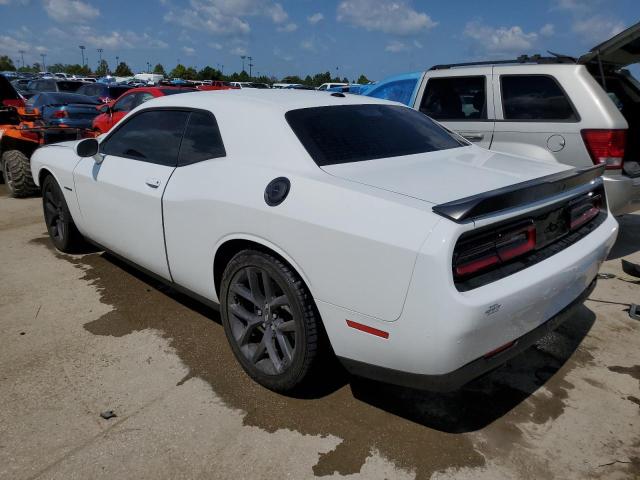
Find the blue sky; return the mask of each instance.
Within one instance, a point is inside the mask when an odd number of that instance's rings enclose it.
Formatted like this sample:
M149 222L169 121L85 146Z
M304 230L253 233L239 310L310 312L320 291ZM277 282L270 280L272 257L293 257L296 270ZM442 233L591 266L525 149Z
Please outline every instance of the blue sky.
M112 67L117 56L137 71L145 70L146 62L161 63L169 70L179 61L187 66L224 65L225 73L242 70L241 54L253 56L254 71L279 77L286 74L304 75L328 70L353 79L363 73L374 79L397 73L422 69L434 64L493 58L512 58L523 53L545 53L547 49L562 53L578 55L624 28L640 20L639 0L484 0L290 0L109 0L0 0L0 55L7 54L16 61L24 49L26 63L40 61L40 53L46 53L46 64L80 62L81 54L78 45L84 45L92 69L98 64L98 48L104 49L103 55Z

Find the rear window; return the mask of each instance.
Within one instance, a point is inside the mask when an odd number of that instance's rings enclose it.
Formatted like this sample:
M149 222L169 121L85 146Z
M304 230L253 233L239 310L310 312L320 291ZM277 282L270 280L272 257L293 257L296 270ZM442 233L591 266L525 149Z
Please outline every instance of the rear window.
M58 89L61 91L75 92L76 91L84 84L83 82L75 81L59 81L57 82L58 86Z
M321 166L416 154L459 147L467 144L456 139L440 126L424 115L412 109L400 106L372 104L368 105L348 105L308 108L289 111L285 116L292 129L317 165Z
M118 87L108 87L108 92L110 97L113 98L117 98L125 92L129 90L130 88L131 87L126 87L120 86Z
M553 77L541 75L509 75L500 77L504 118L506 120L561 121L578 121L578 118L567 96Z

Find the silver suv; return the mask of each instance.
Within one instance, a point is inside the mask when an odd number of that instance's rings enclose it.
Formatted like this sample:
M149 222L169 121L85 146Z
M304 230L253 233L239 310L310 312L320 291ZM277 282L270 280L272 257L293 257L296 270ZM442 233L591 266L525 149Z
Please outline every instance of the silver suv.
M578 59L562 56L546 57L524 57L511 61L485 62L436 66L427 71L393 77L374 85L362 94L402 102L426 114L475 143L486 148L539 159L559 162L578 167L601 163L606 164L605 184L610 210L616 215L632 212L640 208L640 85L624 67L640 61L640 22L596 47Z

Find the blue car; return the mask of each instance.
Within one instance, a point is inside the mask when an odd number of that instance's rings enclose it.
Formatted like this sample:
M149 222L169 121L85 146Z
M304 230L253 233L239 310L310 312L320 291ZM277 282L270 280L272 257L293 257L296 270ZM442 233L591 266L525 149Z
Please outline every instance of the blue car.
M38 109L46 126L64 126L77 128L90 129L94 118L100 113L97 108L101 103L94 98L84 95L69 93L44 92L36 94L28 100L26 104L27 110Z
M362 95L399 102L409 106L413 104L419 89L421 79L424 73L425 72L415 72L402 74L390 77L371 85L362 86L359 91L351 90L350 93L358 93Z

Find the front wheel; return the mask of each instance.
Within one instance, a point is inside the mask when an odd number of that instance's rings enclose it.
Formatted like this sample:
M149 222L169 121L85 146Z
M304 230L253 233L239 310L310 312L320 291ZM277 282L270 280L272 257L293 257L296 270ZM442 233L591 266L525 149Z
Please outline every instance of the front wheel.
M42 198L45 221L50 238L55 247L59 250L66 253L74 253L80 251L84 244L84 240L74 223L63 194L57 182L53 176L49 175L43 180L42 187Z
M18 150L10 150L3 153L1 158L3 171L5 182L8 188L10 195L15 198L21 198L37 194L38 189L33 180L31 170L30 162L28 157Z
M314 302L301 279L291 268L275 257L259 251L246 250L237 254L228 264L223 275L221 290L221 311L224 330L234 354L245 371L260 384L272 390L285 393L295 391L315 371L314 364L319 358L320 322Z

